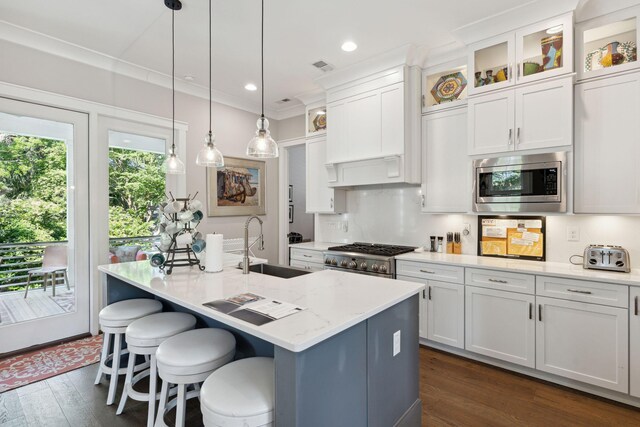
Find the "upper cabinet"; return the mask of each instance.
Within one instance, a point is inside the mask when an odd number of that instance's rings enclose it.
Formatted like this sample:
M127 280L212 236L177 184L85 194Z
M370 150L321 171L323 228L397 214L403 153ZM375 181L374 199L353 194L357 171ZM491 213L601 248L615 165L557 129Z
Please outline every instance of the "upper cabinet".
M577 68L579 80L590 78L632 69L638 68L637 53L637 46L640 41L638 31L640 7L632 7L583 22L576 25Z
M330 186L334 187L404 182L409 183L420 183L420 70L415 67L401 66L330 89L327 93L327 115L332 123L327 129L327 155L326 160Z
M308 138L322 135L326 133L327 127L327 121L326 106L324 102L321 102L306 106L306 137Z
M565 77L531 85L525 85L517 88L469 98L468 103L468 154L473 155L494 154L522 150L541 149L572 146L573 134L572 118L573 114L573 77Z
M504 34L470 45L468 60L470 75L469 95L474 95L533 81L573 72L573 14L569 13L559 17L528 26L517 31Z
M464 58L459 60L433 67L423 70L422 77L422 112L427 113L459 106L466 104L467 92L467 87L469 83L467 72L467 65Z

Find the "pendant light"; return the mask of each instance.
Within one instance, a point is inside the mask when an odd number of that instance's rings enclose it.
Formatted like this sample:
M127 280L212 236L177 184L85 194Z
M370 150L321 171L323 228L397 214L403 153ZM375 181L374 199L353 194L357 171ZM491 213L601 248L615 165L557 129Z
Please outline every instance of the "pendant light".
M212 81L211 77L212 63L212 9L211 11L212 0L209 0L209 132L205 138L204 145L200 150L196 158L196 164L202 166L220 168L224 167L224 159L222 154L215 145L215 136L212 132Z
M278 146L274 139L270 135L268 120L264 117L264 0L262 0L261 19L261 103L262 101L261 115L257 122L257 128L256 135L250 141L247 147L246 154L251 157L264 158L273 158L278 157Z
M178 174L185 174L185 167L183 162L179 158L176 152L175 139L175 11L181 9L183 4L178 0L165 0L165 5L172 10L172 24L171 28L172 40L172 145L169 153L161 166L163 171L167 174L177 175Z

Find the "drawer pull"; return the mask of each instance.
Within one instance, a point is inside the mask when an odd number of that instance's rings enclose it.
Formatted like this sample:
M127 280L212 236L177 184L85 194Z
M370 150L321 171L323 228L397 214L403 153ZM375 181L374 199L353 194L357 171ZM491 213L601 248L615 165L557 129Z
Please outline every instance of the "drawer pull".
M426 270L422 269L418 270L423 273L432 274L436 274L435 271Z
M509 282L505 280L495 279L490 278L490 279L487 280L490 282L497 283L506 284Z
M312 258L312 256L311 255L303 254L304 257L308 258Z
M593 293L591 291L587 291L576 289L567 289L568 292L578 293L583 294L585 294L589 295Z

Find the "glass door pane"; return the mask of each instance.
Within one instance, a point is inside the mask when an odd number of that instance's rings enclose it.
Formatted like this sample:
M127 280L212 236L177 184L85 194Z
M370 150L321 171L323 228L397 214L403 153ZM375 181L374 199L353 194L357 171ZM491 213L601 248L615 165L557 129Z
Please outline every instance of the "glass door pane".
M523 40L522 67L521 72L523 76L528 76L533 74L546 72L552 70L563 67L563 25L557 25L524 36Z
M88 235L88 117L84 114L0 98L0 328L7 339L0 340L0 353L12 351L89 332Z
M583 48L584 56L582 65L584 72L588 72L617 66L630 63L637 61L637 48L636 44L637 36L636 21L636 17L619 21L593 28L584 31L583 38Z
M509 80L509 50L508 41L500 43L476 50L474 53L474 87L477 88L507 81Z

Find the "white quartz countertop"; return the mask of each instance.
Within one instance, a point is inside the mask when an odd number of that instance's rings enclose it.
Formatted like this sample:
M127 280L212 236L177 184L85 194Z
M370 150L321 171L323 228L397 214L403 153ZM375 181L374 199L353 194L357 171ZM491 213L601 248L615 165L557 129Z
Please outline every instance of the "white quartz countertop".
M317 272L289 279L284 279L256 273L245 275L238 268L228 267L218 273L201 272L195 268L174 268L172 275L166 275L150 265L148 261L141 261L100 266L98 270L146 291L281 347L294 352L300 352L355 325L420 292L424 286L416 283L329 270ZM246 292L250 292L306 308L306 310L263 325L257 326L206 307L201 304L212 301L227 298Z
M289 244L289 248L296 248L312 250L321 251L326 251L329 247L334 246L343 245L344 243L320 242L307 242L303 243Z
M634 286L640 286L640 272L632 269L632 273L610 272L601 270L585 269L580 265L575 265L567 263L532 261L489 257L483 257L472 255L459 255L425 252L411 252L394 257L399 261L403 260L453 265L464 267L505 270L540 275L544 275L619 284Z

